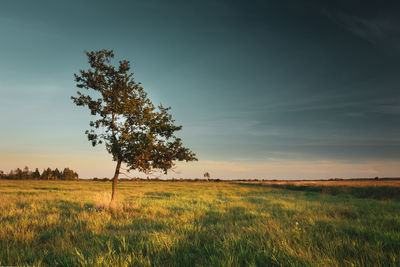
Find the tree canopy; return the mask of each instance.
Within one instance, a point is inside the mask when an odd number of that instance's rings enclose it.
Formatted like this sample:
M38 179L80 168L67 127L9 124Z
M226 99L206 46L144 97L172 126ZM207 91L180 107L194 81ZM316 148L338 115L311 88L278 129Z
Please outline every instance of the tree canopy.
M26 165L22 170L19 168L12 170L7 174L0 170L0 178L14 180L23 180L27 179L42 180L76 180L79 178L78 174L74 171L65 167L63 171L59 171L57 167L54 171L50 168L44 169L41 175L38 168L35 168L35 171L31 171Z
M76 96L72 96L74 103L79 106L87 106L96 119L89 123L91 129L86 131L88 139L94 146L103 143L117 164L113 181L113 201L121 163L125 164L129 170L137 170L146 173L154 169L160 169L165 173L174 166L174 161L192 161L197 160L194 153L182 145L182 140L174 134L183 128L176 125L169 111L171 107L157 106L153 105L140 83L135 81L129 61L125 60L120 60L118 66L114 66L111 61L114 57L113 50L101 50L99 51L86 52L90 68L74 75L77 88L89 90L88 95L78 91Z

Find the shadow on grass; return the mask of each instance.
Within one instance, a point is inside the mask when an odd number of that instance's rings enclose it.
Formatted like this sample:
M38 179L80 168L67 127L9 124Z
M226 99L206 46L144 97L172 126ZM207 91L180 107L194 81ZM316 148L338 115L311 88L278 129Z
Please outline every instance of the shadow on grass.
M349 197L363 198L367 198L379 200L389 200L400 201L400 187L380 186L332 186L306 185L284 184L249 184L243 183L237 185L244 186L248 186L252 187L259 186L264 186L273 188L290 190L297 191L305 191L309 196L313 196L313 194L317 193L334 195L338 195L344 198Z

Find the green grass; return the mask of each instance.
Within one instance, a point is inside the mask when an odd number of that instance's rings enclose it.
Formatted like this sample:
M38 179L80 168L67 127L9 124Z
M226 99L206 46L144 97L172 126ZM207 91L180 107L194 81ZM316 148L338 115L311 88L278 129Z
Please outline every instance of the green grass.
M111 183L94 182L0 181L0 265L141 266L314 266L400 266L400 202L361 198L348 194L322 194L310 191L298 191L260 186L223 183L153 182L121 182L118 187L119 207L112 209L106 208L110 197Z
M292 190L301 191L316 192L325 194L340 195L338 194L346 195L350 195L359 198L368 198L380 200L393 200L400 201L400 186L372 186L367 184L366 186L355 185L302 185L292 184L288 183L289 184L268 184L265 186L276 188Z

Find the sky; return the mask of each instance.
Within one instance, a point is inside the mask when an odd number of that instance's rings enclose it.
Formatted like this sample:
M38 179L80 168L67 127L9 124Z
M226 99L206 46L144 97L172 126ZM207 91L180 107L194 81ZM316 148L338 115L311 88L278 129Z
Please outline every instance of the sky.
M136 80L141 82L153 103L172 107L171 113L183 129L179 134L184 144L197 154L199 162L178 164L176 169L164 177L203 178L203 173L209 172L212 178L305 179L365 177L400 177L400 3L396 1L330 1L302 0L298 1L226 0L179 1L145 0L132 1L66 0L55 1L3 0L0 12L0 170L8 171L17 167L60 168L69 167L75 170L84 178L113 176L115 164L103 146L92 147L84 133L91 118L87 109L75 106L70 98L77 90L72 74L88 67L84 50L113 49L117 60L124 59L131 61ZM147 177L134 172L131 176Z

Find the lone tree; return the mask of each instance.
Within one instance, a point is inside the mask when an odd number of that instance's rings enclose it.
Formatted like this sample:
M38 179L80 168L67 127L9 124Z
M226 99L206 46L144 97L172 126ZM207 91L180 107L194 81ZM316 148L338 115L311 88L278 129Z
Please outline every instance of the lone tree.
M174 161L193 161L197 160L194 153L182 145L181 139L176 137L174 132L181 130L182 126L176 126L172 117L169 113L170 107L154 106L141 85L134 80L129 61L123 60L116 67L110 62L114 55L113 50L102 50L98 51L86 52L90 66L89 70L80 70L80 74L74 74L77 87L93 92L86 95L79 91L76 96L71 97L76 105L88 107L92 115L96 116L96 120L90 122L91 130L86 132L89 141L95 146L104 142L107 150L112 156L116 164L112 185L112 193L111 204L116 200L116 191L118 178L122 162L126 165L128 170L136 170L147 173L154 169L160 169L165 173L174 166Z
M208 182L210 178L210 176L209 172L205 172L207 173L204 173L204 180L205 178Z

